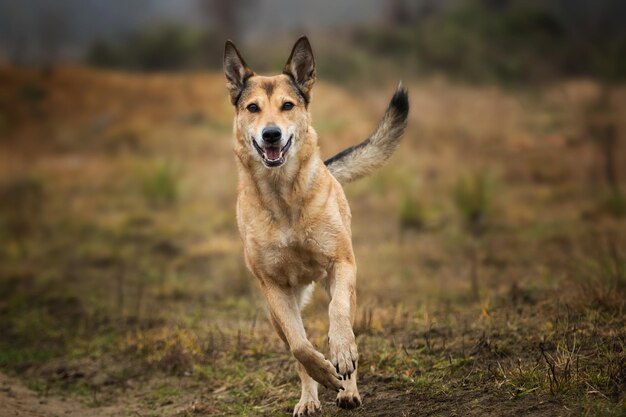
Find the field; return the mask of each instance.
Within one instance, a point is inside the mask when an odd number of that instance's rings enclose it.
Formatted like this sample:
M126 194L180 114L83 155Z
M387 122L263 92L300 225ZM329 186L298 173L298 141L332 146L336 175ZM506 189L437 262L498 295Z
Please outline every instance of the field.
M234 215L236 176L231 145L232 115L222 74L146 75L62 67L50 72L1 67L0 76L0 416L172 416L289 415L300 394L293 361L272 330L256 283L245 268ZM412 105L408 130L398 153L375 175L345 187L353 213L353 237L358 266L357 340L360 350L360 389L364 405L348 412L334 407L334 394L322 390L323 416L574 416L626 416L626 204L618 188L626 173L626 88L614 89L602 100L604 90L592 80L573 80L522 90L462 85L435 77L408 83ZM321 81L315 88L311 111L325 157L365 138L383 113L394 84L355 91ZM327 299L319 288L304 315L309 337L323 352L326 348ZM602 126L611 126L614 142L603 140ZM623 170L611 176L611 166Z

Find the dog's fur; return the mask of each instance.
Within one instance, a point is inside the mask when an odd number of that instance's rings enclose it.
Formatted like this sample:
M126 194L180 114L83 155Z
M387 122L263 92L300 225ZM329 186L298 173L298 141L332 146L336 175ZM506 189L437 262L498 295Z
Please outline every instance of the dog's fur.
M302 37L295 44L282 74L269 77L257 75L248 67L232 42L226 42L224 58L224 68L231 100L236 112L234 123L235 142L234 147L239 179L237 207L237 220L244 246L245 261L249 269L258 280L268 303L271 321L278 334L296 358L303 393L294 410L294 415L313 415L320 409L317 390L319 384L338 391L337 404L344 408L356 408L362 403L357 388L358 353L352 328L356 307L356 268L351 239L351 213L341 185L366 175L383 164L396 148L405 128L409 106L407 91L399 85L379 126L368 139L339 153L325 162L320 158L316 134L312 126L308 108L316 75L313 54L307 37ZM301 317L301 311L309 296L315 282L323 282L330 296L328 338L331 357L329 361L308 341ZM269 132L274 131L273 143Z

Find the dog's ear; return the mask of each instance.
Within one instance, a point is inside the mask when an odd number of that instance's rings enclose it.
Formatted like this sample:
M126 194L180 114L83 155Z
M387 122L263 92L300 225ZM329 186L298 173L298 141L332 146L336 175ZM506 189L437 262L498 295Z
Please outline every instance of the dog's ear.
M316 78L315 63L312 49L307 36L301 36L296 42L284 68L283 73L288 75L292 78L296 85L304 95L308 102L310 93Z
M247 65L232 41L227 40L225 45L223 65L224 70L227 80L227 86L229 90L232 104L236 105L243 90L246 82L254 73Z

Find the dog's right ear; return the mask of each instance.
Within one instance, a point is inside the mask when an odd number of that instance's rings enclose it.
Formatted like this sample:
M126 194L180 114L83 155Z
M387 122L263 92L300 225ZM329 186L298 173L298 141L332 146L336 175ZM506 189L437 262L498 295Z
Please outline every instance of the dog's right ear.
M223 65L224 70L227 80L227 86L229 90L232 104L236 105L245 86L246 80L255 74L246 64L232 41L227 40L225 45Z

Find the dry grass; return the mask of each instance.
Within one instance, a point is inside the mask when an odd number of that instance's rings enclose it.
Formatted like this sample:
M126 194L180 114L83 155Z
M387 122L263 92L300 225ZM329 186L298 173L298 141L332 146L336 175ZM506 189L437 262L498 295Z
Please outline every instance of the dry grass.
M4 321L0 339L0 369L54 403L59 396L69 397L81 415L149 416L252 415L287 415L299 395L292 360L269 326L257 287L244 268L234 216L236 179L230 141L231 112L220 74L152 75L97 72L79 68L60 69L48 77L32 71L1 68L0 79L0 309ZM412 107L407 137L389 165L372 177L346 187L352 207L354 243L359 267L359 307L356 326L361 354L363 408L358 413L336 410L331 392L321 394L326 415L450 415L622 415L626 413L625 221L606 206L602 162L596 144L586 139L583 114L599 92L594 82L565 82L542 91L508 92L488 87L474 88L434 79L410 84ZM323 82L317 88L312 108L324 155L330 155L366 136L383 110L391 89L354 94ZM311 341L326 350L326 297L318 292L304 315ZM614 90L610 99L616 115L626 108L626 90ZM617 166L626 166L626 154L616 154ZM613 122L623 136L624 119Z

